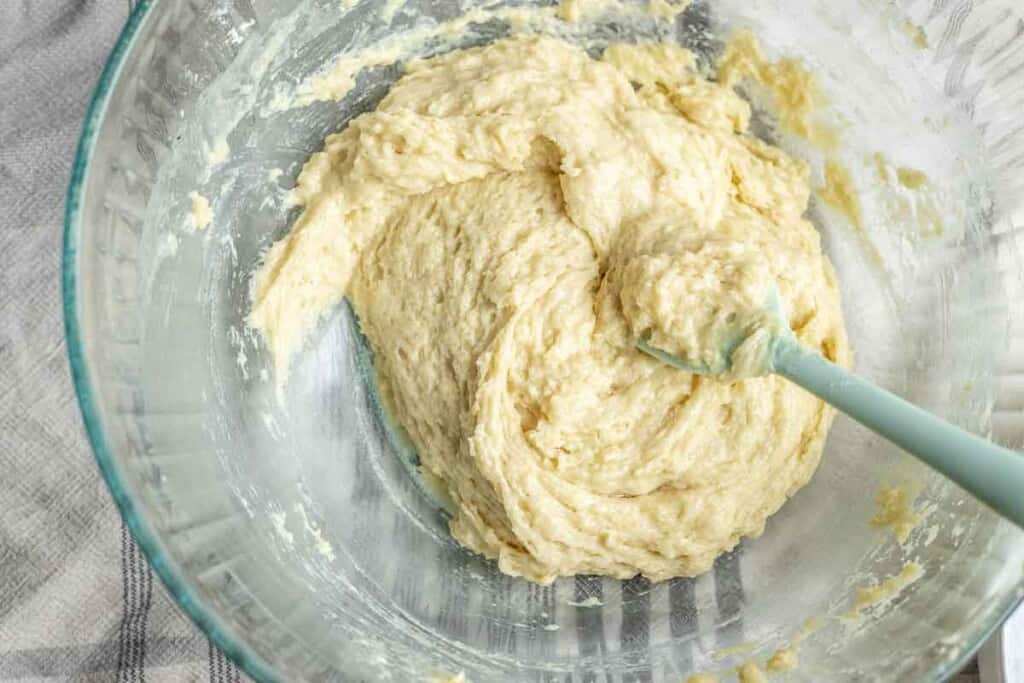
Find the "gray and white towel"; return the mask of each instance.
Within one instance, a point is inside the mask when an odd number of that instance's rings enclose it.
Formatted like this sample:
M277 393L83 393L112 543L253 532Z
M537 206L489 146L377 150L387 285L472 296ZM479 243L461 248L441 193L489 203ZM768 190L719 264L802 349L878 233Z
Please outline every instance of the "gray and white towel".
M241 681L239 671L180 613L150 569L122 523L94 463L71 387L64 342L60 279L64 195L82 118L103 64L131 8L131 0L0 0L0 680L150 681Z

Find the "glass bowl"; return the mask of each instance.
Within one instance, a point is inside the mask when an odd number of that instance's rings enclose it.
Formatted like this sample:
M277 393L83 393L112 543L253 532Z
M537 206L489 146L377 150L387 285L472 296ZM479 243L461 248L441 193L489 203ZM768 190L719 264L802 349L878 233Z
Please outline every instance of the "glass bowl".
M728 676L747 660L762 665L778 647L799 641L800 667L779 675L783 680L938 680L956 671L1020 599L1024 566L1024 535L957 489L841 416L836 422L817 476L771 519L762 537L745 541L704 576L657 583L581 576L542 586L507 577L448 537L444 513L408 474L411 455L380 415L367 374L367 352L347 306L340 306L312 336L278 402L265 348L245 324L250 276L264 249L283 234L295 213L286 195L304 160L352 116L372 108L401 70L381 64L360 73L356 89L340 101L288 107L288 96L345 50L360 50L418 30L417 55L490 40L509 32L508 22L482 15L452 42L439 41L428 23L501 2L220 0L140 1L103 73L82 134L67 203L63 285L71 365L85 422L101 470L138 543L183 610L256 680L415 680L464 672L469 680L676 681L698 670ZM676 19L623 23L610 15L565 30L592 45L654 37L687 43L707 61L734 27L752 26L770 53L799 56L819 74L845 138L843 158L860 190L863 218L857 230L818 201L810 209L837 269L859 372L957 423L1018 449L1024 441L1024 292L1021 266L1024 151L1024 14L1011 0L926 2L806 0L795 13L792 2L697 1ZM883 482L908 488L923 519L904 545L869 523ZM894 165L924 169L931 182L927 203L909 205L874 177L876 152ZM911 560L923 567L923 576L855 619L846 617L858 589L895 576ZM203 230L192 216L193 198L211 201L212 223ZM817 153L783 137L776 142L808 157L820 177Z

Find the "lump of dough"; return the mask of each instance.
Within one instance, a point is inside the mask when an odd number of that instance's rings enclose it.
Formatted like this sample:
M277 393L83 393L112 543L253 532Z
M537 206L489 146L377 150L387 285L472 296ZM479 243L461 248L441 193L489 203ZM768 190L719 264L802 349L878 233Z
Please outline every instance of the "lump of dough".
M767 351L767 338L773 335L773 317L766 310L774 286L770 269L757 252L745 243L705 240L693 249L636 256L623 265L618 286L622 313L634 338L643 340L717 376L743 377L768 374L770 368L765 357L759 363L732 366L734 352L751 338L767 337L759 347Z
M750 109L731 89L700 79L686 50L656 46L612 47L603 61L556 39L519 37L415 62L376 109L356 119L307 162L294 193L305 209L288 235L270 250L255 282L251 323L263 332L282 382L290 360L323 314L348 296L374 352L375 367L387 411L410 434L425 468L446 486L456 508L450 530L463 545L496 561L504 572L542 582L581 573L627 578L641 573L654 580L699 574L744 537L761 534L767 517L812 477L834 412L804 391L775 376L716 382L668 367L635 350L637 334L646 333L672 349L712 344L731 313L760 307L770 286L776 286L798 340L843 364L850 360L835 279L814 227L803 218L809 194L806 165L744 134Z

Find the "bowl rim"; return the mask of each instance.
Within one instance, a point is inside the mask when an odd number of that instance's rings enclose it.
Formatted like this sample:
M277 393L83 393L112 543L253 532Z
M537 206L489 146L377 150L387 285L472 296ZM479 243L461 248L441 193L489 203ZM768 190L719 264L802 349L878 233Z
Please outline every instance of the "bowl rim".
M262 683L277 683L284 680L280 672L254 651L214 610L203 602L194 583L188 579L178 563L160 540L149 521L134 501L128 484L108 445L96 405L96 400L84 351L85 345L79 313L78 243L80 236L81 206L97 136L104 120L108 104L127 56L130 52L145 20L160 0L138 0L128 17L105 63L86 111L74 157L65 201L61 283L66 344L73 385L88 440L98 467L122 518L149 564L186 616L232 661L253 679ZM1018 591L1006 594L1002 609L990 612L996 616L977 632L976 639L958 652L956 657L940 661L926 675L929 680L942 681L959 672L1024 600Z
M96 399L89 371L79 312L78 244L81 232L81 206L97 136L105 117L108 103L123 66L144 21L159 0L140 0L131 11L103 68L85 115L74 157L65 203L62 266L62 290L65 333L72 381L88 439L101 474L127 527L152 568L178 605L191 620L225 655L253 679L262 683L276 683L283 680L281 673L251 649L201 598L194 583L190 581L161 541L147 518L134 501L126 480L107 442L96 405Z

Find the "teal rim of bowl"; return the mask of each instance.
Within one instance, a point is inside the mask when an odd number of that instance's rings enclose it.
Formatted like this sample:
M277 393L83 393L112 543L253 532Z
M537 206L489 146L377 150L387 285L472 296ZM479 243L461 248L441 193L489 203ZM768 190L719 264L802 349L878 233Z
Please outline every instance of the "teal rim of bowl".
M160 0L140 0L130 14L104 67L88 108L75 155L65 204L62 273L63 309L69 361L74 386L87 434L99 468L125 523L153 569L182 610L221 651L253 679L262 683L276 683L283 680L281 674L243 643L241 639L200 597L195 585L187 578L137 506L108 445L99 416L85 356L78 311L78 283L77 262L81 215L80 207L95 141L120 70L149 11Z
M140 0L130 14L104 67L88 108L75 154L65 205L62 269L62 292L67 348L73 382L88 438L101 473L129 530L153 569L183 611L219 649L248 675L261 683L277 683L284 680L278 671L248 647L198 595L194 585L186 578L136 505L108 446L95 405L93 389L88 376L78 315L78 283L77 262L81 199L96 137L123 62L151 8L161 0ZM931 680L944 680L962 669L981 647L1023 601L1011 592L1002 609L996 612L997 617L979 631L977 639L959 652L955 658L937 664L930 672Z

